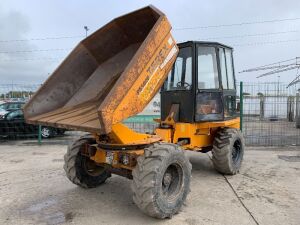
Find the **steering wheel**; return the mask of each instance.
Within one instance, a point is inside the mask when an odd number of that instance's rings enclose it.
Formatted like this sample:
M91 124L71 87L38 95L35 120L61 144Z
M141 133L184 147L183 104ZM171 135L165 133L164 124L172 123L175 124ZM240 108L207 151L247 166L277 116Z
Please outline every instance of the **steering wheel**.
M183 87L183 88L187 89L192 86L188 83L183 81L179 81L179 83L178 81L176 85L179 89L179 87Z

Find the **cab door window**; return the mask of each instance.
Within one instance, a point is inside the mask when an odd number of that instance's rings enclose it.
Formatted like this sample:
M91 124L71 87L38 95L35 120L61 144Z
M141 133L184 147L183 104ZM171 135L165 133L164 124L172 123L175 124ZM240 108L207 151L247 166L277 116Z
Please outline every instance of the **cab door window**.
M219 83L217 67L217 61L216 52L214 47L200 46L198 46L197 50L198 58L197 56L198 66L198 89L218 89L219 87Z
M226 61L227 73L228 85L228 89L235 89L235 82L234 77L233 64L232 55L232 51L228 49L225 49Z
M222 85L223 89L228 89L228 85L227 72L226 65L225 50L222 48L219 49L220 66L221 73Z
M184 47L186 48L181 48L174 64L172 69L169 74L167 79L165 82L164 86L164 90L168 91L169 90L191 90L192 84L192 47Z

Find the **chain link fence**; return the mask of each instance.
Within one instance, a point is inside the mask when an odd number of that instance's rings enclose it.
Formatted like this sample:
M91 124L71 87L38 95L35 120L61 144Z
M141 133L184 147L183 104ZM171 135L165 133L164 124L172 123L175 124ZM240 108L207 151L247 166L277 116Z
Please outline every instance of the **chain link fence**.
M300 145L300 103L299 99L298 86L294 86L287 88L287 84L276 82L270 82L268 83L244 83L243 88L243 132L246 140L246 144L252 146L273 146L296 145Z
M247 146L272 146L295 145L300 145L300 99L298 86L294 86L287 88L286 84L277 82L271 82L267 83L243 83L243 131ZM38 84L0 84L0 142L8 142L20 140L30 143L37 143L39 132L38 126L27 124L24 120L21 108L26 101L33 95L40 85ZM63 131L48 127L41 127L42 143L68 143L84 133L83 132L73 131ZM152 133L158 124L153 121L154 118L159 118L157 111L151 115L151 110L147 110L147 115L140 115L127 119L124 123L129 127L139 132L148 133ZM238 102L239 100L239 85L237 86ZM6 109L3 105L9 105ZM159 105L159 102L154 103Z

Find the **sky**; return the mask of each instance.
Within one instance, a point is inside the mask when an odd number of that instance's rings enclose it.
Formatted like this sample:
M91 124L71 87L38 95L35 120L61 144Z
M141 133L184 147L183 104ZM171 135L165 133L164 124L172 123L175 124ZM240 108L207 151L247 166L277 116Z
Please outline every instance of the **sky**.
M104 25L114 18L150 4L154 5L166 14L173 27L172 33L177 42L189 40L207 40L220 42L234 47L234 56L237 81L254 82L289 82L296 77L296 70L273 75L258 79L255 77L263 72L237 73L243 70L300 56L300 0L245 0L241 1L227 0L220 1L214 0L207 1L197 0L192 1L184 0L165 0L157 1L135 0L112 0L108 1L92 0L51 0L46 1L36 0L0 0L0 84L40 84L48 77L85 35L84 25L89 27L89 35ZM241 24L243 25L220 26L229 24ZM254 23L262 21L272 21L274 22Z

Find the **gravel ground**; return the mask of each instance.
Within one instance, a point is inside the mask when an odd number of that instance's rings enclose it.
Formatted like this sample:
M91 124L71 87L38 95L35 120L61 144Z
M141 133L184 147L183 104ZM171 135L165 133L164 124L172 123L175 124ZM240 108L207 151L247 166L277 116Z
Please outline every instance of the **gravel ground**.
M247 148L242 169L238 175L225 177L215 172L211 163L209 154L195 153L189 152L188 155L193 165L191 191L181 212L171 219L159 220L151 218L141 213L133 203L131 197L130 180L115 175L103 185L94 189L84 190L72 184L65 176L63 169L63 155L66 150L66 145L58 144L37 146L33 143L17 143L11 144L7 142L0 145L0 224L97 224L173 224L186 224L190 225L203 224L226 224L230 225L257 224L296 224L300 224L300 147L287 148Z

